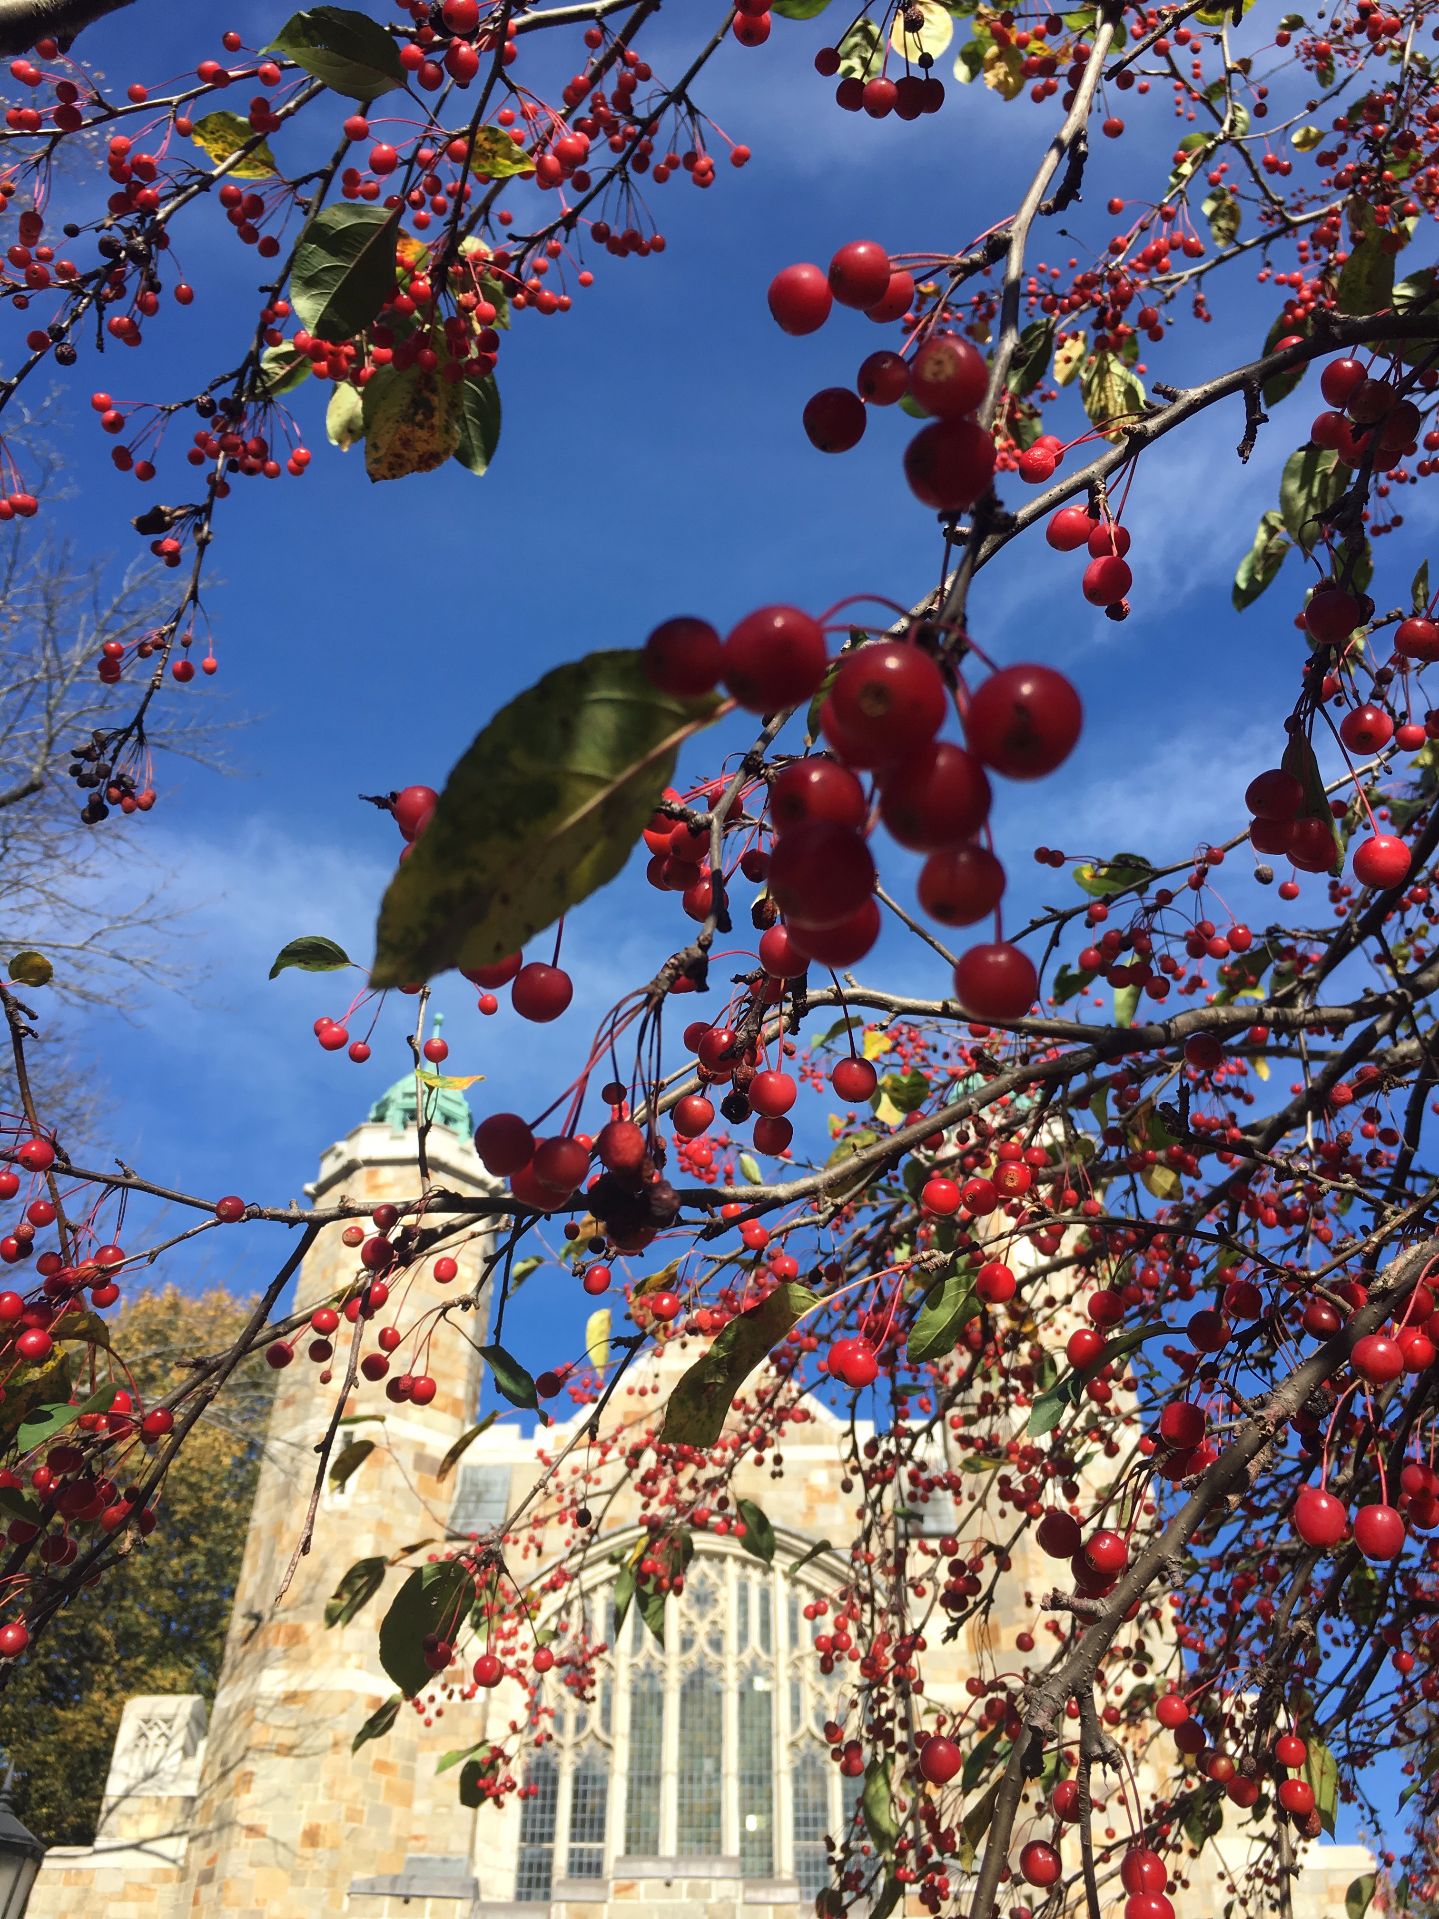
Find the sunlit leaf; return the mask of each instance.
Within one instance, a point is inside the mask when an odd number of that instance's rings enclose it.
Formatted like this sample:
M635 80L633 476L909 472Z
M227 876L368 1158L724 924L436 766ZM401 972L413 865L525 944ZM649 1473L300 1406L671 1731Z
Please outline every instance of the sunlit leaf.
M599 652L555 669L501 710L473 742L449 776L429 825L393 878L381 905L373 983L394 986L429 977L447 967L492 965L619 873L673 770L680 743L715 712L715 698L681 699L659 693L645 677L637 651Z
M890 32L890 43L895 52L915 63L922 54L936 58L946 50L953 37L954 27L952 18L938 0L906 0L905 4L896 9Z
M234 179L257 179L275 176L278 165L268 143L262 138L256 140L255 131L246 119L230 111L216 111L193 123L190 139L218 164L229 160L251 142L256 143L245 157L227 169L227 177Z
M268 974L268 979L275 979L282 971L292 968L315 972L337 970L351 964L349 957L339 945L323 936L303 936L289 942L278 954Z
M283 54L342 96L366 103L406 82L396 42L371 16L340 7L320 6L294 14L281 30L269 49Z
M1280 513L1270 508L1262 515L1253 544L1237 570L1231 593L1232 602L1236 610L1243 610L1254 602L1275 579L1291 546Z

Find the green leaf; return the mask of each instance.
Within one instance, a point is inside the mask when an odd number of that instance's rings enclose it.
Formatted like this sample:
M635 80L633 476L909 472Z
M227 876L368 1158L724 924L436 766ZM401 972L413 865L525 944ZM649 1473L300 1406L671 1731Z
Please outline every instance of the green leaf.
M638 1601L642 1621L659 1646L663 1647L665 1642L665 1592L652 1588L640 1591Z
M397 1593L381 1625L379 1636L379 1659L386 1674L409 1696L421 1691L437 1677L425 1662L422 1644L427 1635L454 1637L472 1591L473 1579L464 1565L456 1561L431 1562L414 1570Z
M614 1617L613 1638L617 1641L635 1592L636 1577L634 1564L628 1563L621 1567L615 1581L613 1591Z
M383 1556L371 1556L357 1561L346 1571L324 1609L324 1622L328 1629L345 1625L380 1589L383 1584L388 1562Z
M373 322L395 287L395 247L400 213L373 206L342 203L324 208L309 221L298 242L290 282L290 302L301 323L318 338L333 343L344 343Z
M791 1575L806 1566L816 1561L827 1553L833 1550L831 1543L828 1539L822 1539L814 1544L802 1555L791 1563L787 1570Z
M472 168L478 178L496 180L533 173L536 167L533 157L502 128L486 125L477 129L471 146Z
M1005 383L1010 393L1023 398L1039 385L1048 369L1054 345L1055 323L1050 317L1026 325L1020 335Z
M1334 450L1305 446L1291 454L1284 467L1280 485L1279 512L1283 525L1307 554L1322 535L1318 517L1338 499L1347 486L1347 472L1340 467Z
M467 1759L462 1767L458 1783L458 1797L460 1805L477 1810L485 1801L485 1796L481 1789L482 1785L494 1776L497 1765L497 1755L492 1747L485 1745L479 1749L479 1755Z
M478 1349L489 1367L498 1391L509 1403L526 1410L536 1410L539 1404L534 1378L505 1349L497 1345L490 1345Z
M884 60L884 38L881 28L867 16L860 16L846 32L838 44L840 77L866 80L875 77L882 71Z
M1236 195L1222 188L1210 192L1203 201L1202 210L1208 223L1215 246L1221 250L1230 245L1239 233L1242 222L1242 207Z
M1128 423L1111 426L1110 422L1125 416L1142 413L1146 397L1143 383L1118 354L1104 348L1089 359L1081 373L1081 398L1087 416L1110 440L1123 440Z
M303 936L289 942L278 954L267 977L272 980L286 969L293 968L314 972L337 970L351 964L348 956L340 946L323 936Z
M1318 1739L1311 1737L1306 1740L1307 1749L1304 1776L1314 1794L1315 1808L1325 1832L1332 1838L1335 1833L1335 1814L1338 1801L1338 1766L1328 1746Z
M897 1875L891 1873L886 1875L882 1888L869 1910L868 1919L888 1919L898 1906L905 1890L904 1884Z
M1376 227L1368 201L1356 196L1350 200L1348 208L1353 245L1338 278L1335 295L1338 311L1352 315L1371 314L1390 306L1393 302L1395 265L1394 238L1390 230Z
M1075 867L1073 877L1082 890L1096 898L1104 898L1147 884L1154 876L1155 870L1144 856L1129 852L1120 852L1096 865L1086 863Z
M767 1565L774 1561L776 1542L774 1530L764 1511L755 1502L741 1498L737 1503L737 1513L746 1530L741 1542L744 1549Z
M811 1036L808 1043L813 1050L830 1043L836 1038L852 1030L856 1031L864 1027L865 1021L861 1016L853 1015L842 1018L821 1033Z
M370 16L348 9L322 5L294 14L268 49L282 53L339 94L366 103L406 82L395 40Z
M487 1742L480 1741L467 1748L453 1750L444 1754L436 1764L435 1773L438 1776L470 1759L478 1757L482 1758L489 1754L490 1748Z
M366 1439L350 1440L330 1465L328 1477L332 1486L341 1489L375 1449L376 1442Z
M871 1130L861 1129L838 1141L826 1161L826 1167L832 1167L876 1144L881 1135Z
M38 1446L46 1444L59 1432L66 1429L83 1416L109 1410L119 1389L116 1385L110 1384L100 1388L87 1399L77 1404L44 1405L28 1415L19 1427L16 1442L19 1453L26 1454Z
M326 409L325 424L328 439L342 451L347 451L364 438L363 399L362 392L347 381L340 381L334 385Z
M256 139L255 131L247 119L230 111L215 111L194 123L190 137L211 159L222 164ZM242 160L227 169L227 178L239 180L273 177L278 170L274 154L263 137Z
M966 1798L994 1766L1002 1740L1007 1751L1011 1742L1004 1740L1002 1728L995 1727L983 1736L972 1749L964 1764L961 1776L961 1792Z
M1053 985L1053 996L1057 1004L1067 1003L1089 987L1096 976L1093 972L1072 968L1062 963Z
M1281 516L1275 509L1268 509L1262 515L1253 544L1237 570L1231 596L1235 610L1242 611L1254 602L1267 588L1277 575L1290 548L1290 541L1285 532Z
M39 1506L25 1496L18 1488L0 1487L0 1512L10 1521L18 1520L37 1527L41 1522L41 1512Z
M1081 1374L1071 1369L1053 1386L1035 1398L1031 1407L1026 1427L1027 1435L1040 1436L1048 1433L1058 1425L1066 1410L1077 1401L1082 1384Z
M452 966L492 965L619 873L671 775L681 741L714 714L716 698L682 699L659 693L644 675L639 651L609 651L561 666L506 706L483 730L451 772L430 823L392 879L381 908L372 978L377 987L412 983Z
M954 1348L963 1326L981 1311L981 1302L974 1294L974 1272L966 1264L954 1266L929 1292L910 1330L905 1354L911 1364L921 1364L944 1356Z
M830 0L771 0L770 12L786 18L804 20L815 18L830 4Z
M1126 1029L1132 1025L1140 1003L1141 989L1134 984L1113 988L1112 996L1113 1016L1114 1024Z
M458 383L458 435L452 456L470 472L482 476L487 470L500 438L501 412L499 389L491 374L480 383L467 378Z
M1358 1877L1350 1883L1345 1896L1346 1919L1363 1919L1373 1899L1376 1886L1376 1877L1372 1872Z
M731 1319L705 1353L679 1380L666 1406L661 1442L707 1449L718 1440L734 1397L754 1370L783 1339L799 1318L818 1303L812 1291L795 1282L786 1282L757 1305Z
M1429 565L1427 557L1420 565L1415 574L1411 586L1411 602L1413 614L1420 615L1426 612L1430 596L1429 579ZM15 971L12 964L12 976Z
M1219 1794L1205 1790L1198 1795L1187 1811L1182 1822L1185 1835L1198 1852L1207 1842L1219 1832L1223 1824L1223 1805Z
M283 341L277 345L266 347L261 355L257 379L257 390L264 399L272 400L296 389L312 373L312 363L308 355L303 353L290 341Z
M460 395L457 387L433 370L380 368L364 389L362 403L366 474L375 483L432 471L444 464L458 448L460 433Z
M1171 188L1181 186L1206 160L1217 143L1217 138L1214 134L1196 131L1181 138L1177 144L1176 151L1182 156L1169 175Z
M739 1171L746 1182L751 1185L759 1185L763 1183L763 1174L758 1161L750 1153L741 1153L738 1157Z
M352 1739L351 1747L352 1753L368 1742L385 1736L394 1725L402 1703L401 1695L396 1695L385 1702L370 1715Z
M1292 370L1271 375L1262 385L1261 396L1265 408L1276 405L1300 384L1308 369L1308 363L1304 362ZM1282 314L1272 324L1264 342L1263 353L1266 357L1275 351L1279 340L1308 334L1310 327L1307 319L1292 321Z
M437 1480L442 1481L447 1477L463 1454L474 1441L493 1425L499 1416L498 1412L492 1411L456 1439L446 1453L437 1472Z
M885 1074L879 1081L870 1102L877 1117L887 1124L894 1125L919 1110L931 1096L932 1088L928 1075L917 1068L902 1073Z
M887 1857L892 1851L900 1829L891 1785L890 1760L878 1757L871 1760L866 1771L861 1806L865 1826L878 1851Z

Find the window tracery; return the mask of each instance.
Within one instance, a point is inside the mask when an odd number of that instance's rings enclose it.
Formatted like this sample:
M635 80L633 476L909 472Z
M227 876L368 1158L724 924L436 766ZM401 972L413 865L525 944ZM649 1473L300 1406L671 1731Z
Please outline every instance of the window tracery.
M827 1604L824 1588L710 1543L692 1561L683 1593L666 1603L666 1644L656 1641L634 1605L602 1665L594 1704L567 1699L554 1707L553 1737L531 1757L521 1804L516 1899L546 1902L556 1878L604 1879L622 1857L736 1858L743 1878L796 1880L806 1898L818 1891L829 1875L825 1839L853 1815L860 1782L843 1780L828 1754L822 1726L836 1704L838 1681L823 1675L813 1642ZM603 1619L613 1604L608 1582L590 1587L587 1600Z

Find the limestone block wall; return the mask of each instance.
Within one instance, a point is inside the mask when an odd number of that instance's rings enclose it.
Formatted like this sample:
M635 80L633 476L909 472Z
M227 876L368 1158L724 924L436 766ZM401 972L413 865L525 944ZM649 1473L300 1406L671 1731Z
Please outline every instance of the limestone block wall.
M391 1568L380 1591L347 1626L326 1629L323 1609L345 1571L361 1558L394 1556L419 1539L442 1537L453 1487L437 1477L445 1451L473 1420L478 1391L482 1321L466 1314L467 1341L453 1325L440 1321L426 1367L440 1388L429 1406L393 1405L373 1383L353 1394L351 1411L380 1417L342 1429L348 1439L373 1439L376 1448L340 1490L325 1489L313 1540L282 1603L274 1599L299 1531L316 1464L315 1447L331 1414L334 1393L318 1384L315 1367L299 1360L280 1375L212 1720L176 1919L222 1911L227 1919L298 1919L341 1910L352 1877L400 1871L410 1853L468 1851L470 1816L432 1788L433 1761L421 1763L421 1729L414 1711L403 1706L393 1730L356 1760L350 1751L354 1733L396 1689L377 1665L376 1627L405 1574ZM312 1192L317 1205L345 1196L375 1202L414 1194L416 1182L414 1135L367 1123L327 1154ZM337 1227L324 1230L301 1271L297 1299L301 1307L331 1298L353 1282L357 1266ZM457 1190L482 1191L487 1180L468 1142L437 1130L428 1139L433 1177ZM480 1253L471 1240L457 1280L442 1288L426 1266L405 1288L404 1324L434 1300L451 1298L472 1284ZM334 1365L340 1370L347 1328L342 1320Z

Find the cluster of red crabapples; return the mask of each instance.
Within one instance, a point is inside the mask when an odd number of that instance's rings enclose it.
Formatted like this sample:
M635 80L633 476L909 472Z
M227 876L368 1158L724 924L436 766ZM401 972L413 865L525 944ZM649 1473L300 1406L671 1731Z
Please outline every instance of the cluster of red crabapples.
M962 703L965 745L938 737L956 698L944 666L915 639L869 643L843 654L832 675L824 629L815 618L791 606L769 606L745 616L724 639L704 620L684 616L664 622L646 641L642 661L652 684L673 695L694 696L722 684L741 708L758 715L781 713L811 700L828 682L818 719L826 751L785 763L768 783L769 852L751 858L745 872L764 881L777 918L759 941L760 966L778 984L801 976L813 961L832 968L852 965L869 953L880 931L876 868L868 839L875 815L899 846L927 855L917 884L920 905L946 926L970 926L997 910L1006 883L1003 868L987 843L991 772L1022 781L1054 772L1073 749L1083 720L1078 696L1067 678L1042 665L1014 665L992 672ZM1035 968L1019 949L1001 939L971 948L957 962L953 981L960 1003L976 1019L1015 1019L1028 1011L1038 989ZM714 1077L728 1042L700 1061Z
M868 405L893 405L906 398L931 418L910 441L903 461L909 488L923 504L945 515L968 511L986 491L995 472L996 450L993 436L972 416L985 397L989 374L979 350L956 334L932 331L919 338L910 358L883 348L871 354L861 363L854 387L829 387L815 394L804 408L803 427L812 444L823 452L840 453L856 445L865 431ZM914 280L907 271L893 268L887 250L875 241L855 240L837 250L827 272L810 262L786 266L772 281L767 294L771 314L783 331L797 336L813 333L827 321L835 302L860 311L880 324L904 319L914 297Z

